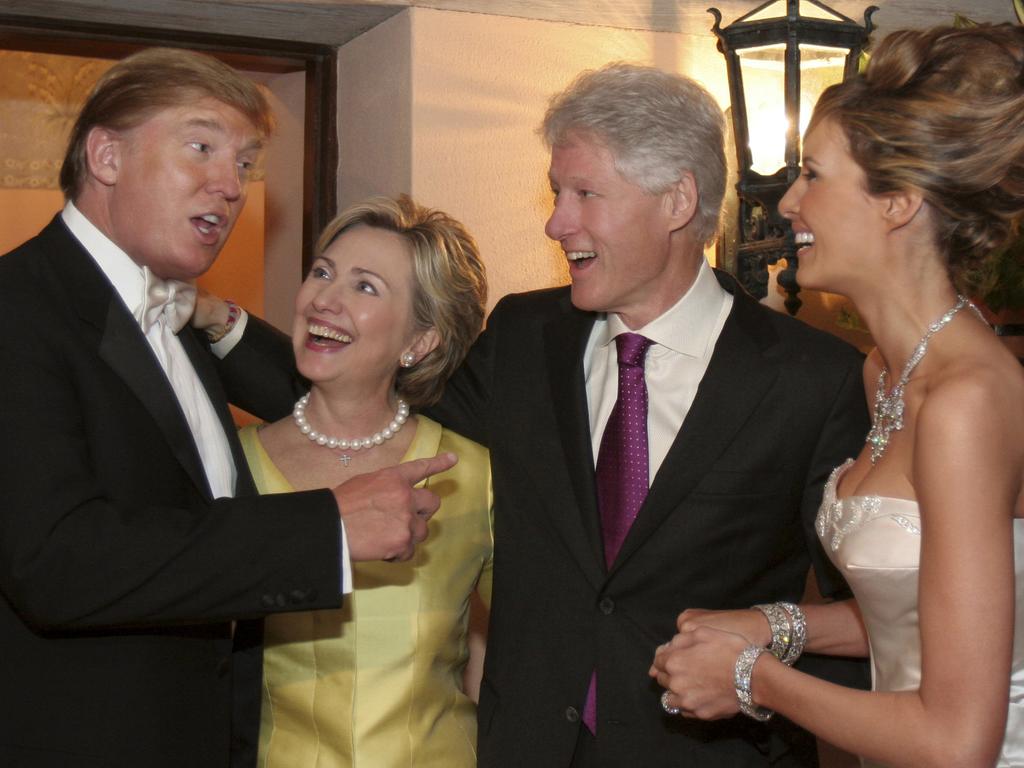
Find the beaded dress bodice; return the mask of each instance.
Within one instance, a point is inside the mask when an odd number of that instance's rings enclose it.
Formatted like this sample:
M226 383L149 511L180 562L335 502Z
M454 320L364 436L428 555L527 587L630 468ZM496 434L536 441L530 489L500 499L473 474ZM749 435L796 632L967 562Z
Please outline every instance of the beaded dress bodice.
M880 691L912 690L919 687L921 674L921 648L918 609L918 580L922 524L916 500L863 495L837 499L836 488L840 477L852 463L851 459L834 470L826 485L816 524L819 539L831 559L844 576L853 591L864 620L870 643L873 689ZM1017 594L1013 664L1011 672L1010 708L1003 751L998 766L1024 766L1024 599L1024 519L1014 522L1014 536Z

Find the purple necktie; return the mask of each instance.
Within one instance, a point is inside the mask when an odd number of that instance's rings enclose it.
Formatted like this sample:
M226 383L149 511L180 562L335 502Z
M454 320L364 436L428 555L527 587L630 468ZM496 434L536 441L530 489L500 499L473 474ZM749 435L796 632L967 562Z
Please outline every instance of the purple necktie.
M618 396L602 437L596 468L597 499L600 513L606 565L610 569L648 492L649 465L647 424L648 402L644 371L645 355L652 342L639 334L625 333L616 337L618 357ZM589 729L596 734L596 670L590 682L582 718Z

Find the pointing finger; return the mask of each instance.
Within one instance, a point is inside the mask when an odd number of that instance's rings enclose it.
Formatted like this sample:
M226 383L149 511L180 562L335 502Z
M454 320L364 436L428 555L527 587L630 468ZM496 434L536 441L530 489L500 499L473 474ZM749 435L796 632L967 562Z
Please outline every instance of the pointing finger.
M458 459L455 453L445 452L432 457L418 459L402 463L396 467L399 473L412 487L432 475L448 470L457 463Z

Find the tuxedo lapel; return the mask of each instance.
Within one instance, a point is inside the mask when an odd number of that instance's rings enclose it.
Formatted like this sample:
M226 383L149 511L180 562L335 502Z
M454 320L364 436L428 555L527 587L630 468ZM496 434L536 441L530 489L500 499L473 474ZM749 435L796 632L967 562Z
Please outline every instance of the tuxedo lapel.
M135 394L155 420L178 461L207 498L213 497L190 431L175 394L134 318L127 312L118 296L112 294L105 329L100 343L99 354Z
M707 370L699 385L695 399L653 482L647 498L625 540L613 568L613 573L651 536L669 515L676 511L733 440L768 393L779 374L779 363L770 352L777 341L765 325L758 322L752 305L754 301L740 290L734 290L734 306L719 338Z
M65 288L81 320L99 331L98 354L133 392L153 418L177 459L196 485L207 497L211 497L207 479L190 431L172 388L137 323L99 267L67 229L58 216L44 231L43 235L52 238L53 246L45 251L54 258L55 274L66 275Z
M604 577L604 556L597 504L587 401L582 362L585 348L594 320L594 314L579 311L572 307L567 294L563 297L566 310L564 316L548 324L544 332L545 353L551 399L557 420L558 434L565 461L565 473L571 482L571 490L575 498L575 514L555 515L554 523L560 528L564 541L597 585ZM578 534L582 526L583 538Z

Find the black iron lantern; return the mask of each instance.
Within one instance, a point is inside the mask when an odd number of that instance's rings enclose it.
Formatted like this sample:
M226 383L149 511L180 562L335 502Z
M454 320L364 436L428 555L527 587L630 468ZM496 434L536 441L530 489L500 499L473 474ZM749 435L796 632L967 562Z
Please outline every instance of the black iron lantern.
M791 229L777 211L778 203L799 172L801 135L819 94L827 87L856 72L859 58L872 28L871 17L878 7L867 7L863 26L815 0L770 0L722 29L720 10L710 7L720 51L726 59L738 164L739 236L736 257L736 275L741 284L758 299L767 295L768 267L784 257L788 264L778 279L787 294L785 306L794 315L802 303L798 296L796 249Z

